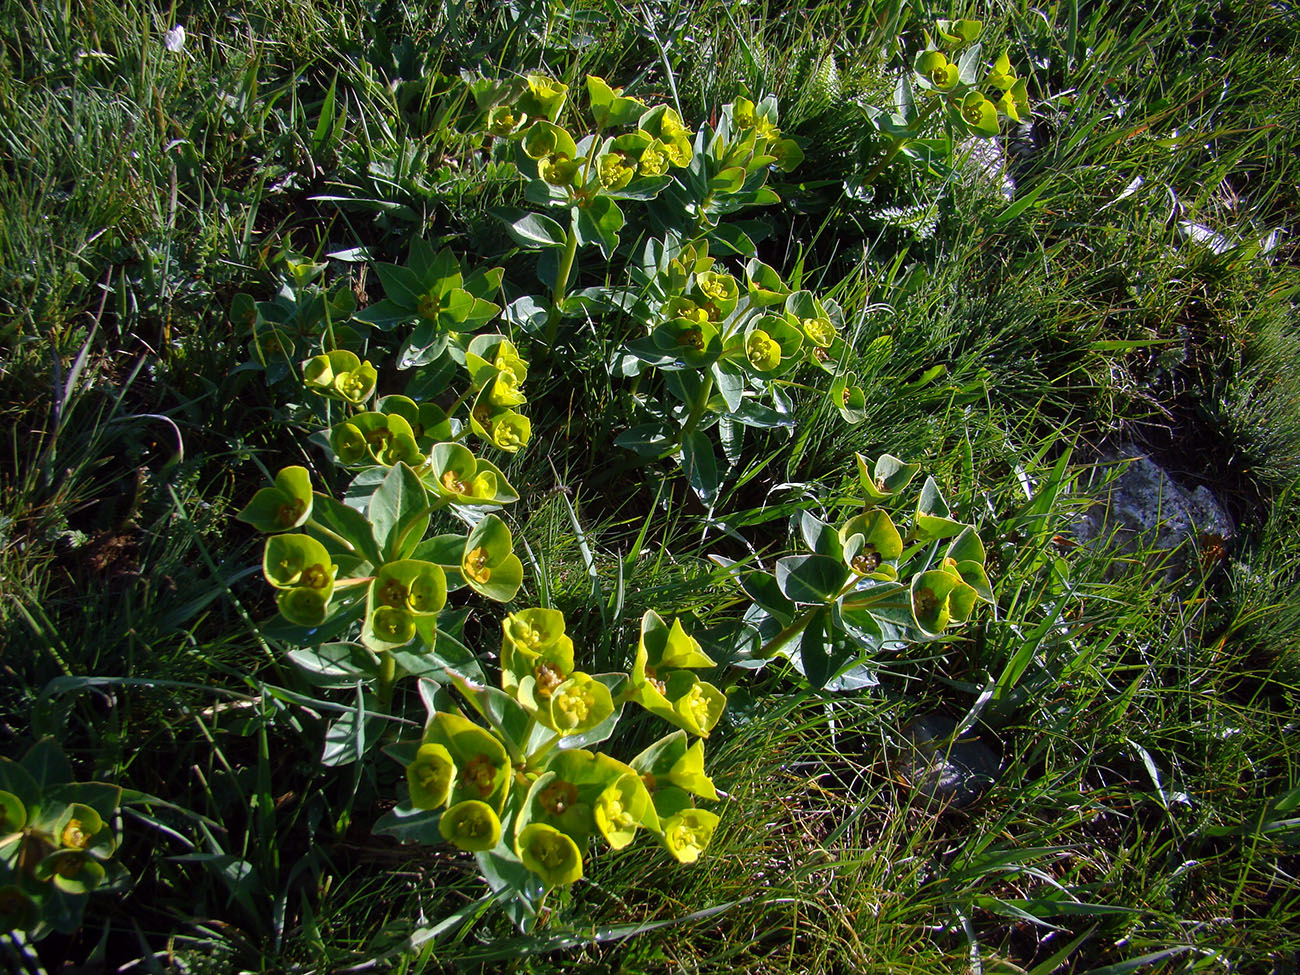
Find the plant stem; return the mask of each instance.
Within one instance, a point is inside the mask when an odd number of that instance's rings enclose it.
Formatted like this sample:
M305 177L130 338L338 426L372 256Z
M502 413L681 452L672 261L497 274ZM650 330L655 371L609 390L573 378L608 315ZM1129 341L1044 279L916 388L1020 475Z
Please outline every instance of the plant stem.
M904 136L895 136L889 148L881 158L861 180L861 185L870 185L893 160L908 142L914 141L914 137ZM936 99L930 102L917 119L913 126L913 131L919 131L924 124L940 104L940 100Z
M561 315L560 306L567 294L567 290L575 259L578 243L577 225L578 221L578 212L576 206L572 211L570 227L567 234L564 249L557 268L556 280L552 298L552 305L546 326L546 342L548 353L555 347Z
M694 431L702 418L714 388L714 379L711 372L706 372L701 386L691 404L690 412L682 429L682 439Z
M396 663L391 653L385 651L380 654L380 672L377 680L376 697L382 708L384 713L391 713L391 708L393 689L396 677Z
M311 528L343 545L350 553L356 553L356 549L353 543L346 538L334 531L322 525L314 519L308 518L303 526Z

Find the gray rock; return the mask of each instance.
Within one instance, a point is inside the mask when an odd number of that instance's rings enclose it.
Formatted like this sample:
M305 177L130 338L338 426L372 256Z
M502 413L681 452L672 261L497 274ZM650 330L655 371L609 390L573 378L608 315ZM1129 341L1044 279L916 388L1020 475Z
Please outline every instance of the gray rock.
M1088 491L1098 500L1073 524L1073 534L1080 543L1100 548L1110 541L1123 552L1149 551L1166 554L1186 545L1184 557L1170 560L1165 579L1172 582L1185 572L1194 549L1186 543L1193 539L1198 547L1224 544L1237 534L1233 520L1208 488L1200 485L1191 491L1176 481L1170 474L1138 449L1130 446L1102 456L1096 464Z
M898 760L898 769L915 791L915 800L920 806L962 808L974 803L996 780L1002 764L999 755L976 736L969 735L953 740L957 722L943 715L931 714L916 718L903 729L906 741Z

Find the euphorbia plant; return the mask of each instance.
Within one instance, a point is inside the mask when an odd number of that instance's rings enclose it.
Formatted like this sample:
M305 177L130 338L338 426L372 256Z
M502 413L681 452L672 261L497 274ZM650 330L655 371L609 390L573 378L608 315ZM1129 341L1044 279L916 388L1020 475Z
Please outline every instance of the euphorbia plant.
M735 661L756 667L778 655L786 657L813 687L872 683L872 659L887 649L939 638L946 630L969 619L979 602L993 604L994 598L985 568L985 550L973 528L954 519L933 478L926 478L909 523L901 532L897 516L882 506L906 488L920 468L885 454L873 462L858 454L859 481L869 500L866 508L835 527L805 511L799 516L798 529L805 551L777 559L771 572L717 560L733 570L743 591L752 599L736 637L743 648Z
M119 889L127 883L126 871L113 858L119 841L114 826L122 791L119 787L101 782L77 782L60 746L51 739L42 739L18 761L0 757L0 929L20 933L33 942L55 931L71 933L80 926L84 908L91 892Z
M594 841L617 850L630 845L641 831L653 836L674 859L689 864L703 853L719 821L716 813L695 806L696 798L716 800L717 793L704 770L702 740L717 721L724 703L722 695L689 672L713 663L677 620L669 625L655 613L647 612L630 672L592 675L577 669L573 644L565 632L564 616L554 609L531 608L512 613L503 621L499 689L481 683L450 667L450 689L427 686L428 719L421 741L395 744L385 749L406 767L406 795L376 828L408 841L445 842L476 855L484 874L521 927L531 927L547 891L580 881ZM594 747L610 740L626 705L635 702L679 727L627 762ZM689 688L670 701L659 692L677 682ZM688 732L699 737L688 745Z

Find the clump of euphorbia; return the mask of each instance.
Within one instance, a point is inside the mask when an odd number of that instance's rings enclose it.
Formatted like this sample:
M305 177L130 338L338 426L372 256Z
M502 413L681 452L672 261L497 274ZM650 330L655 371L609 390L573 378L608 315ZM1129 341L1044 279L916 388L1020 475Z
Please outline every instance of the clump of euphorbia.
M642 618L641 635L632 670L632 699L652 713L693 734L706 737L720 717L725 706L725 696L714 686L699 679L690 669L716 666L714 661L703 652L698 642L686 634L679 620L674 620L671 628L651 609Z
M628 763L588 747L608 739L627 701L640 699L639 685L655 680L651 663L690 675L685 668L713 665L677 621L670 629L657 615L647 619L634 673L589 675L575 668L574 648L562 612L534 607L509 614L502 624L500 691L453 673L451 683L487 726L428 698L431 715L420 743L391 746L390 752L405 764L408 799L378 827L400 829L403 838L442 839L464 850L519 865L547 891L581 881L594 837L616 851L631 845L644 830L680 862L689 863L700 857L719 822L716 814L695 807L695 797L717 800L717 793L704 770L703 742L688 743L686 730L673 731ZM688 703L686 716L668 709L667 719L699 735L715 724L722 703L721 697L696 714ZM525 884L514 893L537 908L537 895ZM436 818L417 825L409 818L432 810Z
M124 869L113 858L119 842L113 823L118 817L121 789L105 782L76 782L70 765L60 746L50 737L37 742L19 761L0 756L0 922L5 930L34 943L54 931L72 935L80 925L89 893L124 888L128 879Z

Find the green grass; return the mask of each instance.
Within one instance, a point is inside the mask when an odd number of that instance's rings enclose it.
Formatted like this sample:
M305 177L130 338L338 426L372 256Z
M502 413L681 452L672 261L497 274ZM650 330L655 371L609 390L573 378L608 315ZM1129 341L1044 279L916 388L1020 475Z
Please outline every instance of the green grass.
M91 958L158 971L335 971L382 957L398 971L1097 972L1294 972L1300 964L1294 715L1300 690L1296 494L1300 457L1295 251L1300 22L1285 3L972 7L1030 82L1034 120L1006 144L1040 146L1013 165L1018 202L1010 205L960 170L936 176L898 162L865 192L850 192L884 151L861 106L888 103L895 75L929 22L959 12L930 5L574 4L246 3L239 5L0 4L0 419L8 432L0 463L0 752L13 756L47 733L62 739L79 773L134 789L120 828L131 887L92 898L83 931L42 941L37 955L0 943L6 965L38 972ZM868 415L849 428L821 397L794 389L794 434L751 432L710 519L673 466L637 463L612 445L628 414L628 385L605 371L626 323L594 321L528 380L534 443L503 467L523 498L509 515L527 576L517 604L561 607L580 652L607 670L622 666L648 608L717 640L745 602L708 556L770 561L794 548L788 517L798 507L845 517L856 492L853 452L922 461L988 546L998 606L952 638L878 659L879 686L854 693L808 693L781 667L719 675L736 692L708 751L723 826L701 862L684 868L647 842L600 855L533 933L521 936L498 910L467 910L486 890L469 857L371 835L402 777L396 762L321 765L325 728L357 695L310 685L259 627L275 609L257 569L259 540L232 517L272 471L300 462L331 486L343 481L305 436L320 419L286 383L267 385L228 311L237 292L270 299L281 255L368 248L375 259L402 260L413 236L451 245L470 264L504 264L511 287L532 287L533 271L486 209L521 201L508 169L485 160L447 119L434 75L481 68L505 76L541 68L579 88L587 72L677 105L692 123L742 92L774 92L808 159L783 182L759 254L844 306ZM1076 548L1067 537L1095 456L1120 442L1141 445L1189 485L1210 486L1237 520L1240 536L1168 583L1164 552ZM963 718L1004 760L991 791L967 809L929 809L899 771L907 722L932 713ZM501 611L478 606L465 626L469 646L494 650ZM363 263L332 261L328 275L376 298L381 285ZM407 733L424 717L414 688L400 686L396 711ZM628 755L658 734L646 720L627 722ZM160 34L181 21L189 39L180 56L163 49ZM580 286L603 284L618 263L585 262ZM400 945L451 918L421 949Z

